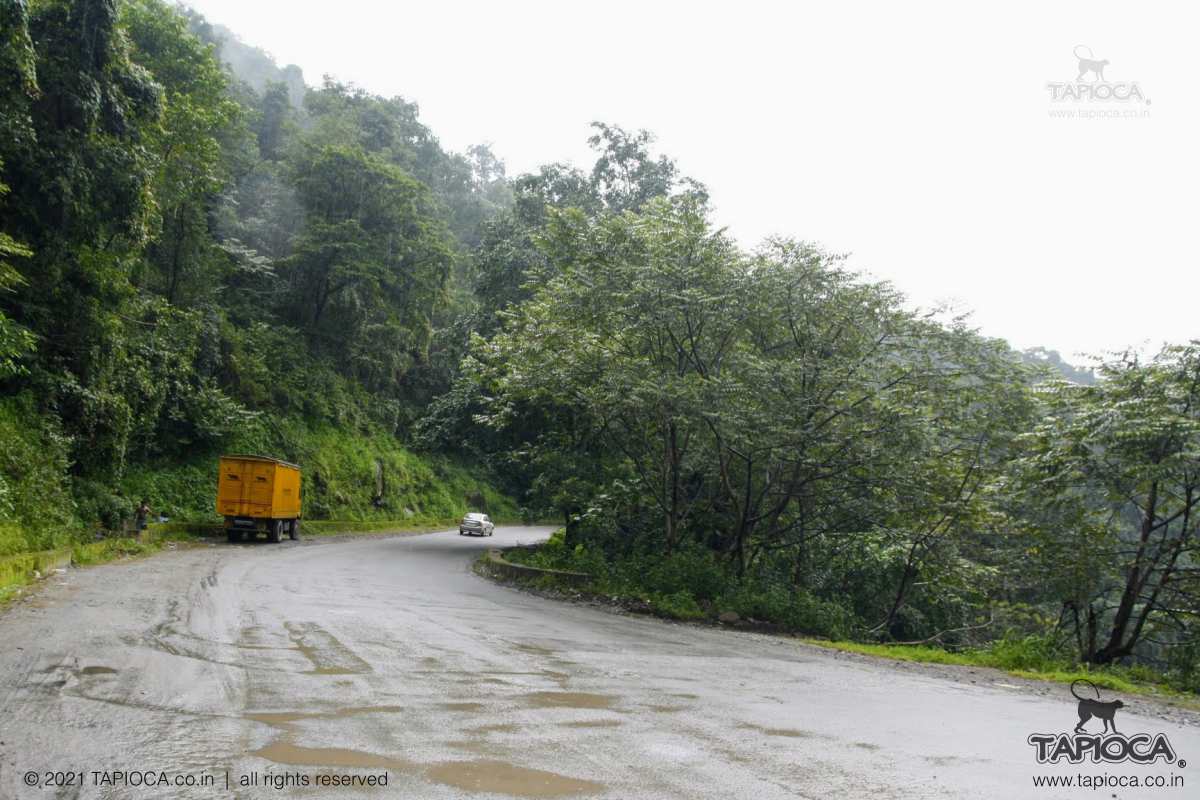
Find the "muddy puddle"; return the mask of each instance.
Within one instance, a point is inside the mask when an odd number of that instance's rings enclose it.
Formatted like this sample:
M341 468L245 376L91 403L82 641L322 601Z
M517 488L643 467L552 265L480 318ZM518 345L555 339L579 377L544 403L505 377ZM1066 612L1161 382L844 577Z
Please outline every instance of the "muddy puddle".
M623 723L619 720L604 719L602 720L587 720L558 723L562 727L578 729L593 728L613 728L621 726Z
M247 713L242 716L249 720L263 723L275 727L288 727L293 723L301 720L313 718L318 715L297 712L282 712L278 713Z
M116 669L104 666L88 666L79 670L79 674L84 676L105 675L114 675L118 673Z
M354 653L335 637L318 625L311 623L304 624L288 623L286 627L296 650L312 663L313 668L310 673L322 675L336 675L368 673L372 671L370 665Z
M552 798L601 793L605 789L604 785L596 782L573 778L551 772L521 767L501 761L480 760L461 762L447 762L433 766L425 771L425 776L430 780L463 790L473 792L502 794L527 798Z
M607 709L612 707L616 700L613 696L593 693L558 691L540 691L526 694L522 696L529 705L535 708L567 708L590 709Z
M515 733L521 728L513 723L496 723L470 728L465 732L484 735L491 733Z
M320 748L299 746L285 739L269 744L252 754L275 763L290 766L379 769L407 775L422 775L425 779L470 792L493 793L525 798L553 798L600 793L606 788L603 784L546 771L522 767L496 760L453 761L440 763L426 768L404 759L365 751L342 748ZM450 746L475 752L481 748L476 742L452 742Z
M312 748L300 746L288 741L276 741L252 753L252 754L279 764L301 766L386 769L395 772L411 774L417 769L412 762L368 752L341 748Z
M519 651L529 654L545 657L556 657L557 651L546 647L529 643L515 643L515 648Z
M739 728L749 730L754 730L765 735L777 737L800 738L808 738L814 736L812 732L796 729L767 727L746 723L738 726Z
M350 707L321 712L253 712L242 714L243 718L276 727L288 729L292 727L294 723L304 720L315 719L345 719L370 714L387 714L404 712L405 708L401 706L367 706L363 707Z
M448 702L439 704L439 707L447 711L460 712L474 712L481 711L485 706L479 702Z

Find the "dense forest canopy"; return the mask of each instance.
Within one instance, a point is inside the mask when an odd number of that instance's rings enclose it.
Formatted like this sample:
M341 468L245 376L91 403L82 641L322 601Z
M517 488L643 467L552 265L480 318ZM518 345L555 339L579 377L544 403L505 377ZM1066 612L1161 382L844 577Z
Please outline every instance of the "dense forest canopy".
M528 516L562 519L559 562L616 576L683 616L727 607L813 634L958 646L1011 642L1095 664L1141 662L1193 689L1200 683L1196 528L1200 521L1200 345L1180 344L1151 357L1116 353L1083 370L1041 347L1021 354L957 321L912 310L896 287L868 280L813 243L777 238L748 251L710 221L708 189L654 149L651 134L595 122L590 167L553 163L513 177L487 145L449 153L420 119L418 105L325 78L318 86L191 11L154 0L0 0L0 555L48 547L122 525L143 492L179 518L209 518L213 459L224 449L255 449L305 463L307 515L337 519L457 513L471 503L519 504ZM453 486L432 500L412 487Z

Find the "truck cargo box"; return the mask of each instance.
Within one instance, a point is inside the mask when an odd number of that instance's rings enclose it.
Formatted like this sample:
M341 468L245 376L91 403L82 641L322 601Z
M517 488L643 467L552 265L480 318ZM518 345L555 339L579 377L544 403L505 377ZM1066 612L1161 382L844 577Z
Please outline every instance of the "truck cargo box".
M239 530L250 532L262 529L267 531L269 538L276 541L285 528L294 539L301 513L301 472L297 465L269 457L245 455L230 455L220 457L216 512L226 518L226 526L232 541Z

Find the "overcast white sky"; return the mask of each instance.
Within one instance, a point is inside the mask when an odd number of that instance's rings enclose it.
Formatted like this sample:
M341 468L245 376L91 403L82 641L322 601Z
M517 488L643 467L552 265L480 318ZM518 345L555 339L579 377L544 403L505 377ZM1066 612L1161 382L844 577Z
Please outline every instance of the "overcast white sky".
M382 95L401 95L420 104L422 118L450 150L488 141L514 175L555 159L589 165L588 122L602 120L655 132L660 149L710 188L719 221L748 246L771 234L794 235L852 255L852 265L895 283L921 306L948 300L974 312L974 324L1021 347L1041 344L1070 354L1200 337L1195 311L1200 283L1197 237L1200 207L1200 12L1194 4L1020 3L874 3L666 2L661 0L574 2L447 0L419 3L277 0L188 0L188 4L286 63L299 64L312 85L326 72ZM1074 82L1080 44L1106 61L1106 81L1137 84L1150 103L1051 103L1047 82ZM1132 110L1133 118L1060 118L1052 110Z

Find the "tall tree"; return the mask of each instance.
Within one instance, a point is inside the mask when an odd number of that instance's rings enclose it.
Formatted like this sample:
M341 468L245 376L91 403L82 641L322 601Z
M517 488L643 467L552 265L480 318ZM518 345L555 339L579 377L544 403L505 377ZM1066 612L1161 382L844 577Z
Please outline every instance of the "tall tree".
M132 58L156 77L164 90L164 110L158 124L147 129L147 145L156 156L157 166L152 190L155 198L155 232L148 254L157 274L154 286L173 304L186 304L198 292L210 291L217 282L216 273L222 260L210 228L213 207L228 178L230 158L221 145L239 119L240 107L228 97L226 79L215 56L215 47L204 44L188 31L186 19L158 0L139 0L125 4L123 22L133 46Z
M0 143L5 179L12 189L5 216L6 233L27 245L34 254L15 263L23 281L10 299L11 316L38 337L37 367L27 379L37 384L42 401L58 410L75 439L76 467L84 470L122 463L132 418L121 383L124 352L118 333L126 324L118 309L132 295L129 278L137 254L151 232L151 189L156 161L146 146L148 128L156 122L162 109L162 90L145 69L133 63L114 0L48 0L34 5L28 16L28 33L34 47L37 94L27 106L29 135Z
M1200 613L1200 585L1196 561L1200 508L1200 343L1168 347L1148 362L1132 354L1103 364L1097 384L1083 387L1063 382L1048 383L1044 391L1048 408L1045 420L1028 436L1030 453L1023 462L1023 477L1039 547L1036 552L1062 568L1080 558L1106 566L1095 575L1077 576L1080 582L1066 587L1062 599L1085 661L1102 664L1132 656L1147 635L1156 630L1192 630ZM1063 552L1056 540L1078 543L1082 553Z
M453 258L447 233L438 219L428 189L397 168L355 147L327 146L311 149L296 167L295 184L308 220L293 255L285 262L292 290L287 313L309 333L316 348L335 357L353 374L377 388L392 388L409 368L426 357L433 311L442 296Z
M3 0L0 4L0 80L0 140L8 143L11 148L26 148L32 145L33 134L30 107L39 92L36 82L35 55L28 33L28 13L24 0ZM25 278L9 259L28 258L33 253L6 231L0 229L0 380L25 371L19 360L33 349L34 339L28 329L7 317L3 311L4 303L15 290L25 283ZM10 190L3 180L4 170L3 153L0 151L0 209L4 208L5 198Z

